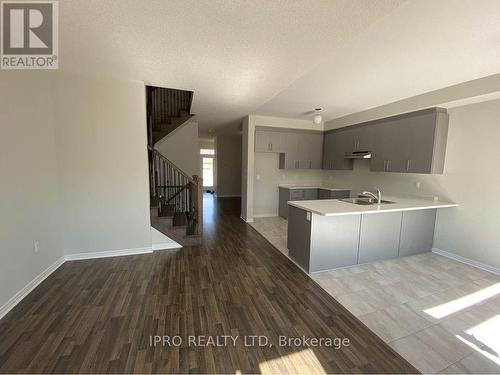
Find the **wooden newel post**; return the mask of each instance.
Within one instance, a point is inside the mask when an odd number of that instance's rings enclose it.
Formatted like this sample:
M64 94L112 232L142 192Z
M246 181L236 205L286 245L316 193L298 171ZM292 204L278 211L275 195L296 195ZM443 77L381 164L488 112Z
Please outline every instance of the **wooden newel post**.
M194 212L196 223L197 221L196 234L201 236L203 232L203 179L197 175L193 175L193 190L192 196L194 200L195 208L195 214Z

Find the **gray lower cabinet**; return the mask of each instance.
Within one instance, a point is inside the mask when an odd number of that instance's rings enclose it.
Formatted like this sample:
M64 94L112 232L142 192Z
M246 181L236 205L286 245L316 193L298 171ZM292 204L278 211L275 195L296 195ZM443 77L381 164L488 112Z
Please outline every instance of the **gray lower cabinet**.
M361 228L359 240L359 256L358 263L364 263L393 258L397 257L399 247L402 212L392 212L394 213L372 214L368 214L362 215Z
M289 205L288 230L288 247L290 257L308 272L316 272L370 262L432 251L436 209L427 209L410 211L330 216L322 216Z
M280 187L279 190L279 203L278 212L280 217L287 218L288 216L289 207L288 205L288 201L313 200L318 199L318 188L302 189L292 189Z
M311 214L306 211L290 206L288 214L289 215L288 228L287 241L289 252L289 256L305 270L309 270L310 251L311 233Z
M312 215L310 255L308 272L314 272L343 267L350 266L357 264L359 234L360 228L360 221L361 215L350 215L329 217L317 215Z
M400 241L399 250L399 256L406 256L431 251L433 246L434 231L436 215L436 209L430 209L426 210L404 211L402 216Z
M318 199L336 199L349 198L350 196L351 190L348 189L344 190L337 190L319 189L318 192Z

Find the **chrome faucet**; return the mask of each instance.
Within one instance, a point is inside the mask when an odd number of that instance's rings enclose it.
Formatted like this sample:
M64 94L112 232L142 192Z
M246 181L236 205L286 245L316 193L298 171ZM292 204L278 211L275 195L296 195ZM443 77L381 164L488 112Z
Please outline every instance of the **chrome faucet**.
M361 193L362 195L367 196L373 197L373 198L377 200L377 204L380 204L382 201L382 193L380 189L376 187L375 188L377 195L369 191L365 191Z

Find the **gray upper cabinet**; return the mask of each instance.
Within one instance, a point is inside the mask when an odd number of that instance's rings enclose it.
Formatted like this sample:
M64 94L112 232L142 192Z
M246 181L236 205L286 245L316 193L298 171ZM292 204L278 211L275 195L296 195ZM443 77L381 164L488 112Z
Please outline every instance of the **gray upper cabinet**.
M381 172L400 171L404 165L404 157L402 144L406 137L401 131L402 127L401 122L396 120L396 121L385 122L377 124L372 127L373 140L372 149L371 170Z
M445 110L435 108L435 109L420 111L416 113L398 117L372 125L373 139L371 169L373 171L410 173L422 173L426 174L437 173L443 173L448 125L448 115Z
M334 147L334 134L330 132L325 134L323 144L323 149L322 168L325 169L333 169L334 153L333 155Z
M285 145L280 155L279 169L322 169L323 141L323 133L295 132L288 132L286 133L282 133L282 139Z
M270 136L270 132L268 131L263 131L257 130L255 133L255 152L271 152Z
M277 153L284 152L284 147L286 146L284 138L284 133L279 131L256 130L255 135L255 152L272 152Z
M304 139L306 147L305 160L305 168L312 169L322 169L323 141L323 134L306 134Z
M257 127L255 135L255 152L274 152L280 154L279 169L312 169L353 170L353 159L346 159L344 154L360 151L370 151L372 155L370 166L371 170L381 172L420 173L426 174L443 173L448 127L448 115L445 109L439 108L432 108L367 122L329 131L324 134L319 132L290 130L268 130L271 128Z
M340 170L353 170L353 161L345 158L345 153L351 151L354 145L353 135L350 130L346 129L326 133L324 138L323 155L323 169Z
M356 151L371 151L373 144L373 134L371 126L355 126L348 130L348 137L350 142L345 142L351 145L347 151L355 152Z

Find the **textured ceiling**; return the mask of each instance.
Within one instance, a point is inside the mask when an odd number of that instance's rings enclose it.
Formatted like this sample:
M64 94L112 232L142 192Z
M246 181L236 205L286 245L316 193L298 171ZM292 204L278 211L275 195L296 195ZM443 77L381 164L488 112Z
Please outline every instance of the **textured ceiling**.
M231 128L236 129L242 117L250 113L299 118L318 105L325 107L325 117L329 119L456 83L499 72L500 1L473 0L414 0L408 1L386 0L254 0L250 1L216 0L65 0L60 2L60 70L102 75L142 81L154 85L195 91L193 108L203 133L213 128L216 132Z

